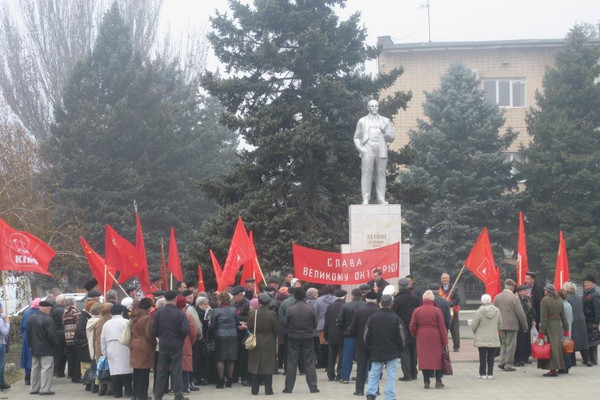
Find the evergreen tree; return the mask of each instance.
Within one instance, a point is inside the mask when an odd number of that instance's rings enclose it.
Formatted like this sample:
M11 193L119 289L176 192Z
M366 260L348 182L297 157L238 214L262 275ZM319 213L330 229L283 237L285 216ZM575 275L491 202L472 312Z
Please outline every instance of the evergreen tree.
M438 280L441 272L457 275L484 225L488 227L498 263L501 253L497 243L512 243L508 222L512 213L509 191L516 189L516 181L511 175L511 165L504 162L502 154L514 139L515 135L510 129L502 136L498 133L504 122L503 114L498 107L485 101L475 74L466 67L456 64L442 78L440 86L432 92L426 94L424 112L427 120L419 120L417 131L410 132L411 144L415 152L414 162L402 179L406 186L418 186L425 183L428 187L424 201L405 205L404 215L410 226L411 266L420 277Z
M600 273L600 132L600 87L597 82L600 75L600 47L592 30L583 26L575 26L567 36L565 46L556 56L554 67L547 69L543 82L543 91L536 93L536 107L528 111L527 126L533 141L522 153L526 162L519 167L526 182L526 188L521 198L528 225L528 252L530 269L548 272L552 277L557 257L559 230L564 231L570 269L574 278L583 278L587 273Z
M334 7L344 7L345 0L317 0L289 1L256 0L253 5L246 5L239 1L230 1L231 14L218 14L212 20L213 32L209 37L217 56L226 67L227 79L208 73L203 77L203 85L224 104L227 110L223 118L231 128L242 134L248 146L241 153L241 162L223 179L205 183L204 188L221 206L219 213L202 235L197 254L207 260L209 247L215 249L219 258L224 261L237 216L241 215L247 225L254 233L262 266L267 270L292 269L291 241L326 250L339 250L339 244L348 241L348 205L360 203L360 161L352 140L357 120L367 114L366 102L392 84L400 74L400 70L374 79L360 72L363 61L376 57L376 49L365 45L366 31L360 27L358 13L343 22L338 19ZM380 112L388 117L405 106L410 94L397 92L384 99L380 105Z
M82 233L94 248L102 252L104 241L104 225L109 224L133 242L135 238L134 200L138 202L151 269L157 270L160 256L160 237L168 235L170 225L175 227L184 266L193 269L193 264L185 249L193 240L194 232L208 215L215 211L215 205L198 191L200 180L216 176L235 160L236 135L215 123L221 109L215 99L198 97L197 84L186 84L179 70L158 60L151 62L138 56L132 49L130 34L114 4L105 16L92 53L75 67L64 93L62 106L56 108L56 120L48 146L48 153L54 155L51 164L61 179L55 193L56 201L72 204L75 211L79 210L86 228Z

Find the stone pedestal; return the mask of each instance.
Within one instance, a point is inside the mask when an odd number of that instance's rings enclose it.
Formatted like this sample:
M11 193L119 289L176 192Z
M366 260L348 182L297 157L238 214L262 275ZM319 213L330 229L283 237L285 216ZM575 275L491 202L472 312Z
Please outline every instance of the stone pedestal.
M401 205L381 205L373 204L371 205L350 205L349 210L349 243L341 246L342 253L355 252L376 248L392 244L397 242L401 242ZM410 273L408 253L408 245L403 245L398 256L400 263L399 277L402 277ZM399 278L386 279L397 288L397 282ZM345 285L344 289L350 291L355 285Z

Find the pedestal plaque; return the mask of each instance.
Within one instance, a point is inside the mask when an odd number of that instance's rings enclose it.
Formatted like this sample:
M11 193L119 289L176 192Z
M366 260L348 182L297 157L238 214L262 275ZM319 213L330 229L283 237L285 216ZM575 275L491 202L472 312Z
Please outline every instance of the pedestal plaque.
M341 246L342 253L361 251L380 247L392 244L397 242L401 242L401 205L394 204L384 205L373 204L371 205L350 205L349 210L349 243ZM409 274L409 265L404 265L400 262L399 274L395 278L386 280L397 288L397 284L398 278ZM406 245L401 247L400 251L404 253L408 250ZM353 286L345 284L344 289L350 291ZM398 254L398 259L401 260L401 254ZM406 253L403 259L408 259Z

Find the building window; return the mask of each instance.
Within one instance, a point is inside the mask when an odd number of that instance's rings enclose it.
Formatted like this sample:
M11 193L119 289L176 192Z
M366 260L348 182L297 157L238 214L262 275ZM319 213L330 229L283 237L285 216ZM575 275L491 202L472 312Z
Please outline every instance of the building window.
M508 108L525 107L525 79L486 79L482 81L484 94L484 98L491 103L499 106Z
M517 167L517 163L518 164L526 162L526 161L523 156L519 153L513 152L504 152L503 155L504 161L511 164L511 173L513 176L520 172L519 171Z

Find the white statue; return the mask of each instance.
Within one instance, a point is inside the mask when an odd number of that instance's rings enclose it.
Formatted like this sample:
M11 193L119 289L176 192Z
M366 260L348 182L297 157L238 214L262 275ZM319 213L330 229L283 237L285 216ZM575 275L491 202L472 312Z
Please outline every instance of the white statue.
M378 114L379 104L375 99L368 102L368 108L369 114L358 121L354 136L354 143L360 154L362 175L361 180L362 204L369 204L373 182L373 177L375 174L375 179L376 199L379 204L389 204L385 201L386 181L386 171L388 154L387 143L391 143L396 138L391 128L390 120Z

